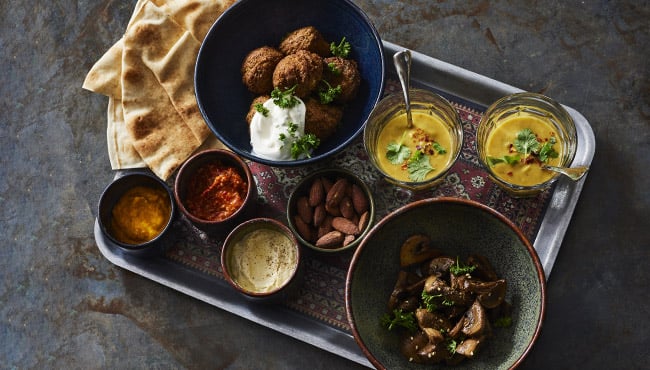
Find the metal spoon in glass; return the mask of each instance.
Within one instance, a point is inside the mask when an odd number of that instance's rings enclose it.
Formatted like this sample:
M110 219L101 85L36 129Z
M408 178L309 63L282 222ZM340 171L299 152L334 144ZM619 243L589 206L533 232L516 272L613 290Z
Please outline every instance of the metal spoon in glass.
M580 180L584 175L588 172L589 168L588 166L568 167L559 167L542 164L542 168L548 170L552 171L557 172L570 178L571 180L576 181Z
M393 59L397 74L400 81L404 96L407 120L407 128L411 128L413 125L409 94L410 86L411 50L404 50L398 52L394 54Z

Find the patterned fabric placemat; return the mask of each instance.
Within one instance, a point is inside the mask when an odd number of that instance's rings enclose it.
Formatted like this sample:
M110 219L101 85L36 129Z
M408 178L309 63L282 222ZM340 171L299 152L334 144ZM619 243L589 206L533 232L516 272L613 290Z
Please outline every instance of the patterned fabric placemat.
M259 216L275 218L286 224L286 204L290 193L304 176L319 168L342 167L357 173L369 186L374 194L376 210L376 222L392 211L415 200L445 196L475 200L497 210L517 225L531 241L535 239L552 191L548 190L533 198L514 198L493 183L479 163L475 145L477 127L483 112L451 96L450 100L458 112L463 123L464 141L461 154L440 185L432 189L416 193L396 187L384 180L368 159L361 137L357 138L348 148L322 163L296 168L275 168L253 162L248 163L256 179L259 196L257 208ZM348 251L337 254L322 254L305 247L303 251L304 281L299 296L283 303L289 308L344 331L350 332L345 310L345 279L353 251ZM186 220L182 219L177 224L177 241L167 250L165 257L184 265L223 279L220 263L221 246L226 236L209 236L190 225ZM397 80L388 80L384 94L388 94L400 90Z

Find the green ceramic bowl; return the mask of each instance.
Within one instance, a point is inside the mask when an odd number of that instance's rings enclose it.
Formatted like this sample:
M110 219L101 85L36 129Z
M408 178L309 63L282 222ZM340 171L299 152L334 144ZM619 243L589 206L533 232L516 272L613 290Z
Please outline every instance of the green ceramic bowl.
M399 268L399 256L400 246L407 237L416 233L426 233L431 237L433 244L449 255L465 257L471 253L481 254L489 259L499 276L506 279L508 284L506 300L513 305L511 327L495 329L493 335L475 357L452 367L456 369L507 369L517 367L523 360L538 337L544 316L546 303L545 276L537 254L531 244L516 226L499 213L477 202L453 198L438 198L418 201L396 210L378 222L364 239L354 254L347 276L345 297L347 314L355 340L372 364L379 369L420 369L422 365L410 363L399 351L399 335L382 327L379 320L387 311L387 302L395 284ZM427 368L451 368L444 364Z

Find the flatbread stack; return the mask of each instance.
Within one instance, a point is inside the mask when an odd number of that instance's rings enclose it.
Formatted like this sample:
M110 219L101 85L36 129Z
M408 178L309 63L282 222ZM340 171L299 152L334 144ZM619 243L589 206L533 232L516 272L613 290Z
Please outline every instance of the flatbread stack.
M107 112L107 135L109 158L113 169L148 167L161 179L166 180L196 150L206 148L224 148L223 144L212 134L202 117L195 98L193 80L194 67L201 43L213 23L235 0L138 0L124 35L96 62L87 75L82 88L110 97Z

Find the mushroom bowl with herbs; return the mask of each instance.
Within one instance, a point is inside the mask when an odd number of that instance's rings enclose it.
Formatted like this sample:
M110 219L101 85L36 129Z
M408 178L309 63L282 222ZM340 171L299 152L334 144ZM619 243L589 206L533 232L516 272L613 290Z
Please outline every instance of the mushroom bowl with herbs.
M241 0L229 8L213 25L203 42L198 54L194 79L197 102L206 123L223 144L241 156L253 161L276 167L299 166L319 161L342 150L362 132L369 115L382 94L385 73L382 43L377 31L363 11L349 0L321 0L315 1L281 0L277 1Z
M423 365L469 369L508 369L518 367L537 339L545 313L546 293L545 275L535 249L517 227L501 214L478 202L454 198L437 198L416 201L390 213L373 227L355 252L347 275L345 298L348 318L354 338L370 362L379 369L400 369L419 368Z

